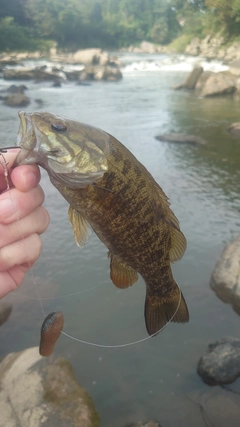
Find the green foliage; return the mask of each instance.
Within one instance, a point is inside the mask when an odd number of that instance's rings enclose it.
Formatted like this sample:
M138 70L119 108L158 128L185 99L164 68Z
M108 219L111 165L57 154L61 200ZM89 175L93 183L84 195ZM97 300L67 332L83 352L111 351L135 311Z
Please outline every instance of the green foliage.
M6 17L1 19L0 20L0 50L27 50L31 51L36 50L43 50L43 51L47 50L52 46L52 42L48 41L38 40L34 38L32 30L25 27L22 27L16 24L13 17Z
M231 37L239 35L240 9L240 0L106 0L0 0L0 50L9 49L46 49L49 45L49 40L55 40L60 48L74 49L86 47L118 48L132 44L139 44L143 39L159 44L167 44L184 34L187 38L198 36L202 38L209 33L223 32Z

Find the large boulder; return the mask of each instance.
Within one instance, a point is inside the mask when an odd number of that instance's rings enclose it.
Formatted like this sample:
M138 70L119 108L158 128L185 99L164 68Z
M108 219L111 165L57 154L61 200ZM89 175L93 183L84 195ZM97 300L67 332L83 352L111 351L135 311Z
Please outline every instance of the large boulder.
M196 66L192 71L183 84L183 88L190 89L190 90L195 88L197 82L203 71L203 67L201 66Z
M195 90L200 92L203 88L206 83L206 82L210 76L214 75L215 73L209 70L202 72L198 79L195 86Z
M228 384L234 382L240 375L240 340L236 338L231 337L227 337L219 340L214 343L209 345L206 354L200 359L198 364L197 371L203 380L205 382L209 385Z
M16 93L4 99L4 104L11 107L24 107L30 104L30 99L22 93Z
M235 60L231 62L230 61L229 68L229 72L234 75L236 76L240 76L240 60Z
M215 292L220 299L227 303L230 303L235 311L240 315L240 236L239 236L226 246L211 276L210 282L210 286Z
M102 49L98 48L92 48L90 49L85 49L76 51L73 55L72 58L75 63L78 63L86 65L96 65L98 64L105 65L108 63L109 57L107 52L103 52Z
M3 75L4 79L7 80L27 80L34 79L34 70L32 69L23 68L19 69L8 69L4 70Z
M45 426L58 427L99 427L99 419L90 397L84 389L75 380L70 363L63 359L57 359L50 362L48 358L42 358L39 354L38 347L30 348L18 353L11 353L0 363L0 427L17 427L21 426L28 427L41 427Z
M232 94L236 90L235 83L234 79L229 76L228 74L222 73L215 73L211 75L210 75L206 81L205 84L202 89L200 94L204 97L216 96L228 94Z
M8 69L4 70L3 75L4 79L7 80L27 80L34 79L38 81L58 81L62 78L59 74L59 73L47 71L42 67L37 67L34 69L29 69L25 68L21 69Z

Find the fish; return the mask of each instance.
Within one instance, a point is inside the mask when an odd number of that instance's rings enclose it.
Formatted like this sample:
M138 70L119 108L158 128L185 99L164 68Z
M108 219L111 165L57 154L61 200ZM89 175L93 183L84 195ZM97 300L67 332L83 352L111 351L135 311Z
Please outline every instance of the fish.
M146 295L144 311L146 328L149 335L155 335L169 322L187 323L189 319L188 309L183 295L173 277L171 264L182 257L186 248L186 238L180 229L179 222L170 207L170 202L162 189L148 171L124 145L110 134L98 128L47 112L38 112L28 113L19 111L20 123L17 144L21 149L15 161L15 166L25 164L37 164L46 170L52 183L67 201L70 205L68 215L73 228L76 243L80 246L86 244L91 228L107 248L110 261L110 278L115 286L122 289L133 285L138 279L138 273L144 279L146 286Z
M49 356L53 353L55 345L60 335L64 325L64 314L60 311L56 311L47 315L47 317L45 318L41 327L40 341L39 350L40 355L45 357Z

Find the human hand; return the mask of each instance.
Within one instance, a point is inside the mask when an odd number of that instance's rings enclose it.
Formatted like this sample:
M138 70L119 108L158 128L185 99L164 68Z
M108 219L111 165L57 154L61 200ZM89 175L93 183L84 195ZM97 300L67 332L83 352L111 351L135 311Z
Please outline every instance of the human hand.
M40 180L40 172L37 165L23 165L16 168L11 171L11 167L19 150L17 149L4 153L4 157L8 163L10 190L6 191L7 185L4 173L4 169L0 163L0 298L17 288L21 283L26 273L38 258L41 251L41 240L39 235L45 231L49 223L49 217L48 213L42 205L44 198L44 194L42 188L38 185ZM3 158L0 154L0 162L3 163Z

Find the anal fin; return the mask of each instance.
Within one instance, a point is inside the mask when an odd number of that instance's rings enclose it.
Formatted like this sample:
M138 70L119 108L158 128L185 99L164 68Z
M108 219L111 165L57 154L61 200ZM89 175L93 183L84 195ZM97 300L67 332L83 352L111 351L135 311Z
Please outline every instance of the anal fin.
M124 262L117 256L110 253L108 255L110 258L110 277L115 286L119 288L126 288L132 285L138 280L138 276L137 272Z

